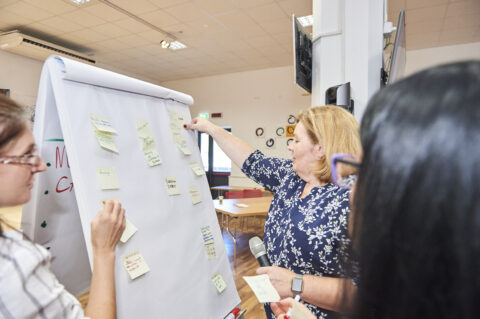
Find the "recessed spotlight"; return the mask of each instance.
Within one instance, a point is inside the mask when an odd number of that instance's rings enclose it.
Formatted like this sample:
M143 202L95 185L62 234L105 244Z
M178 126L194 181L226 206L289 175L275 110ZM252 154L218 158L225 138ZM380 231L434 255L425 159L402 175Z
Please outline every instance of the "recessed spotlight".
M170 46L170 42L166 41L167 40L162 40L160 43L161 47L165 49L169 48Z
M69 0L72 2L78 5L81 5L86 3L90 1L91 0Z
M308 16L299 17L298 19L302 26L304 27L308 27L313 25L313 17L312 15L308 15Z
M172 50L176 50L185 49L187 46L184 44L178 41L174 41L170 43L170 47L168 47Z

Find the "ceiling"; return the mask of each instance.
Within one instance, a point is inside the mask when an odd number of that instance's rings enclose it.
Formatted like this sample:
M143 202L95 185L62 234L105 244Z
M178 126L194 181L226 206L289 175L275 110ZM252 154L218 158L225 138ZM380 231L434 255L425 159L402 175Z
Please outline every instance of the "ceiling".
M86 5L79 7L67 0L0 0L0 31L7 31L16 29L44 40L70 48L91 56L99 65L138 76L156 82L283 66L292 64L292 46L291 13L301 16L312 14L312 0L92 0ZM480 0L389 0L389 20L395 23L400 9L406 8L407 36L407 50L462 43L480 41ZM175 39L187 45L187 49L175 51L163 49L159 44L162 39ZM122 9L116 11L115 6Z

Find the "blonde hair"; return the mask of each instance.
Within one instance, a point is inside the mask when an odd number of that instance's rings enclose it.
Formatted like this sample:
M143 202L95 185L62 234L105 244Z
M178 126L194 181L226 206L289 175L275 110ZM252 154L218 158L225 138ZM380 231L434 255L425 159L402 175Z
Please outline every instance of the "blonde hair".
M344 153L359 157L361 153L361 145L359 135L359 124L352 114L338 106L328 105L326 106L319 106L306 109L300 112L297 117L297 123L301 122L305 127L309 137L314 144L320 144L324 151L325 155L311 168L311 172L316 176L319 181L328 183L332 182L331 169L331 158L334 153Z

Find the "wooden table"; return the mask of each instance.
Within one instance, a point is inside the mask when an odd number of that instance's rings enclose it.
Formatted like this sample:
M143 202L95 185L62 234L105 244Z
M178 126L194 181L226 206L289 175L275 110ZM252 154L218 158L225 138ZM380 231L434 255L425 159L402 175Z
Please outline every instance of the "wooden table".
M211 190L216 190L218 191L218 195L222 195L225 193L223 192L234 191L242 191L245 189L251 190L255 189L259 189L261 188L247 187L238 186L220 185L222 186L217 186L211 187ZM265 195L266 194L271 195L271 192L263 189L261 189L263 194Z
M222 224L224 216L226 218L225 227L227 232L233 240L234 246L234 265L236 258L236 233L235 235L231 232L229 223L232 219L237 218L255 216L266 216L270 207L273 196L266 196L262 197L250 198L228 199L224 199L221 205L218 199L214 200L215 211L222 214ZM246 207L238 207L237 204L244 204L249 205Z

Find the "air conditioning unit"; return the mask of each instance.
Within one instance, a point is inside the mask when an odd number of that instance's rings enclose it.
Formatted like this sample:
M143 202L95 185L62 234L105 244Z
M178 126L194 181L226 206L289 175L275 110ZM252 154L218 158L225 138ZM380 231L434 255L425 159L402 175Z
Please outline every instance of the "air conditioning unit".
M95 60L83 55L76 51L68 49L28 35L23 34L17 30L0 33L0 49L39 60L44 61L49 56L53 54L63 56L91 64L95 64Z

